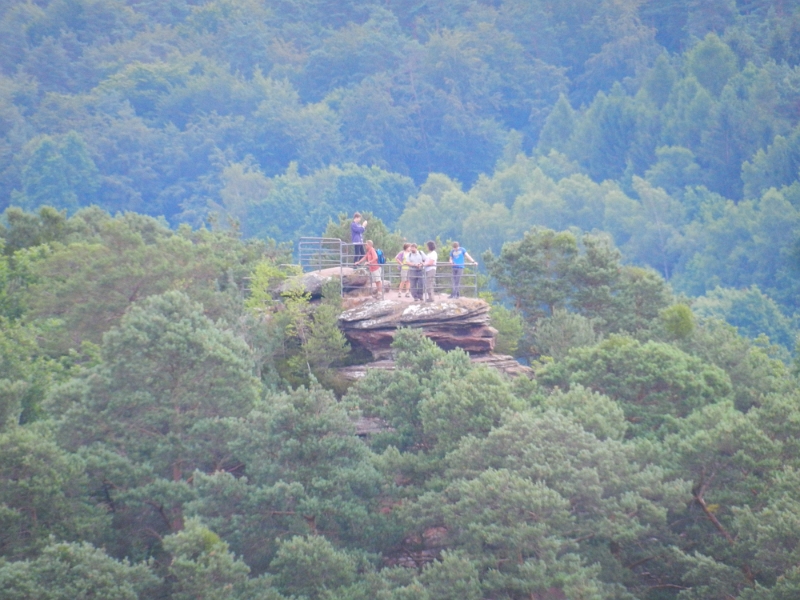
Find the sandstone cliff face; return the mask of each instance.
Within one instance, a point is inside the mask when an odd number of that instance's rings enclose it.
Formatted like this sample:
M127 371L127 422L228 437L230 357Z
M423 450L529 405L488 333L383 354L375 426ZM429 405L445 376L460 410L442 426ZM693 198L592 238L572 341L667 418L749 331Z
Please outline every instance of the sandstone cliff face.
M489 305L483 300L472 298L450 299L428 303L397 299L349 301L352 306L339 316L339 325L352 345L366 348L372 355L375 362L339 369L342 376L354 382L373 369L393 370L395 366L392 356L391 344L399 327L421 328L424 334L445 350L461 348L468 352L473 363L491 367L512 376L532 376L532 369L519 364L513 357L493 354L497 331L489 325Z
M445 350L460 348L472 354L488 354L494 349L497 331L489 325L489 305L481 299L459 298L426 303L420 302L406 302L398 299L365 302L342 313L339 318L339 325L351 344L363 347L370 351L376 360L391 357L391 344L398 329L402 327L421 328L427 336Z

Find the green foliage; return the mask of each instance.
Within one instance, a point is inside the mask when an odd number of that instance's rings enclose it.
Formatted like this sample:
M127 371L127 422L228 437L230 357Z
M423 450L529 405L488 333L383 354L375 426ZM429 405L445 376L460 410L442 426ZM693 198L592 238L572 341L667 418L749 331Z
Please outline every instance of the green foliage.
M373 371L351 389L348 397L357 403L367 416L375 416L386 420L395 430L375 437L374 444L378 449L393 443L400 450L427 453L437 457L454 447L464 435L484 435L500 422L501 417L506 410L518 410L526 406L526 400L516 397L509 382L492 370L471 367L467 356L463 351L444 352L418 330L402 329L397 333L393 346L396 352L397 371L391 372Z
M86 497L86 478L83 471L83 461L59 447L46 429L12 427L0 434L0 449L4 458L0 467L0 550L0 556L12 560L34 558L48 543L49 535L64 540L93 540L107 523L102 511L94 508Z
M505 422L484 438L467 437L448 460L447 483L443 490L426 493L405 509L406 515L421 527L442 527L447 548L460 550L478 569L484 594L520 596L552 587L580 597L580 590L593 589L593 597L615 597L616 592L598 580L599 565L587 568L579 554L590 551L593 545L580 542L589 538L615 540L624 555L638 552L636 539L664 520L663 504L678 507L687 487L682 482L664 482L663 473L636 464L634 448L613 440L600 441L563 413L552 411L541 413L529 411L508 416ZM619 511L634 512L635 518L623 517Z
M689 72L708 90L715 96L719 96L723 88L730 78L738 71L736 55L716 34L710 33L687 54L686 61Z
M275 303L274 294L278 285L290 276L299 274L299 270L281 265L276 265L272 260L263 260L256 264L254 269L249 278L249 294L244 304L246 308L259 313L274 307Z
M516 306L532 318L536 319L553 313L556 307L565 305L572 287L569 277L571 265L575 262L579 252L576 237L568 232L557 233L550 230L535 229L525 235L522 241L504 244L502 254L497 258L490 252L484 255L484 260L490 273L506 290L515 301Z
M620 405L608 397L577 384L566 391L555 389L550 395L543 399L541 406L562 412L570 416L582 425L585 430L593 434L600 440L609 439L622 440L628 428L624 413Z
M759 197L771 187L778 189L792 184L797 178L798 171L800 167L800 129L796 128L787 136L777 135L766 149L759 149L751 159L742 164L742 178L744 182L744 196L749 199L754 199Z
M769 355L768 348L758 345L739 335L734 327L716 319L710 319L697 324L691 336L677 342L682 349L706 362L724 370L732 382L736 408L745 412L752 406L760 403L769 394L786 392L794 385L788 377L788 369L782 361Z
M645 179L654 187L663 189L670 195L676 198L681 198L686 186L699 185L702 181L700 168L696 161L694 154L689 149L675 146L663 146L655 149L657 160L645 173Z
M732 392L731 383L725 372L681 351L670 345L652 341L643 344L630 338L613 335L594 347L573 349L562 361L546 366L536 377L544 385L568 387L577 383L606 395L620 403L634 433L643 434L671 425L671 417L685 417L697 408L729 398Z
M721 319L736 327L740 334L753 339L765 334L771 341L793 350L796 341L797 332L790 319L783 315L776 303L763 293L755 285L743 290L716 288L693 302L693 311L700 317Z
M493 304L491 309L490 318L491 326L497 330L497 339L494 351L499 354L504 354L514 356L518 355L519 344L525 333L524 321L519 313L500 304Z
M354 435L352 406L340 404L331 393L317 386L310 389L301 388L291 393L268 397L262 406L245 418L230 422L229 452L244 464L247 481L220 475L200 480L208 493L193 508L218 531L236 541L234 548L246 556L248 562L261 572L277 550L271 541L289 532L294 535L324 533L346 544L364 548L382 548L392 543L397 533L392 530L391 520L379 514L377 509L384 479L371 462L371 454L365 444ZM240 523L248 523L250 527L242 528Z
M356 210L364 213L367 220L377 225L381 222L375 215L380 215L389 226L395 223L407 198L414 193L415 187L409 178L374 167L368 168L346 163L342 168L331 166L302 177L294 163L282 174L269 179L254 165L238 163L230 166L223 173L224 186L221 191L221 202L212 206L243 223L243 233L248 236L268 237L280 241L292 241L299 235L319 236L333 218L342 213L352 215Z
M800 241L798 8L790 2L522 0L426 2L234 1L9 0L0 9L0 394L0 596L11 598L331 598L394 600L446 598L794 599L798 596L798 382L784 361L794 343ZM395 371L372 370L341 402L329 391L349 350L336 325L339 296L312 303L301 294L271 296L275 266L290 262L289 249L255 237L288 242L324 231L346 240L352 211L368 212L368 235L389 255L408 240L456 239L475 256L491 250L487 267L515 308L492 310L501 348L513 353L524 323L543 358L536 383L473 367L464 352L443 352L415 331L397 334ZM359 409L384 429L362 441L353 434Z
M65 211L59 211L50 206L44 206L39 209L37 213L26 212L16 207L6 209L3 214L3 219L8 225L0 230L4 243L3 249L5 254L12 255L18 250L63 240L70 231L69 224L73 222L67 220Z
M72 600L78 598L96 598L100 600L135 600L157 592L159 581L145 564L132 564L128 561L117 561L101 550L88 543L51 542L38 557L32 560L0 564L0 597L21 600Z
M240 599L277 599L279 594L271 593L266 582L247 578L250 570L244 562L234 556L228 549L228 545L196 519L189 519L183 530L164 539L164 549L172 555L168 568L169 597L182 600L193 600L199 598L206 600L221 600L227 598Z
M500 255L496 256L490 251L483 256L488 270L531 322L555 314L556 309L570 309L588 318L595 319L597 330L614 332L625 331L634 333L651 325L658 315L658 311L669 303L670 294L665 282L656 275L643 269L620 266L620 252L603 236L587 234L578 237L569 231L559 232L535 227L519 241L504 244Z
M30 151L30 157L22 172L22 192L13 195L12 202L29 210L47 206L74 212L80 207L92 204L99 186L99 174L96 166L89 153L84 141L74 130L58 141L46 136L37 140Z
M572 348L594 345L598 340L598 336L595 331L591 320L579 314L569 312L563 309L556 309L553 315L537 321L534 336L535 348L538 354L551 357L559 360L565 357Z
M352 583L355 579L359 561L346 553L336 550L326 538L319 536L313 536L308 538L294 537L281 543L277 554L270 567L275 573L274 581L277 588L282 592L293 597L298 596L313 599L326 598L328 592L333 592Z
M796 262L792 254L798 229L799 218L797 210L784 193L774 190L767 191L760 199L737 203L729 202L709 203L701 209L703 226L696 222L690 229L694 253L682 273L673 278L673 285L678 289L694 295L701 295L718 287L741 288L756 284L762 292L792 311L796 305L795 284ZM700 227L704 233L699 237Z
M253 376L249 350L244 342L229 332L220 330L203 314L201 307L179 292L170 292L164 295L152 297L130 310L123 318L119 326L104 336L101 363L65 387L51 399L51 410L64 417L61 434L65 442L75 448L100 440L135 461L147 460L159 476L176 481L184 480L198 467L208 469L216 465L221 450L214 440L200 434L208 423L221 417L246 415L255 405L260 390Z
M288 281L282 296L282 304L274 308L276 314L265 316L276 329L281 338L282 350L277 366L278 371L285 381L294 387L309 384L313 378L328 382L333 376L330 367L337 363L341 363L348 354L350 347L344 335L338 327L338 316L341 312L341 301L338 285L328 287L326 297L321 303L311 304L311 297L300 280Z
M425 566L420 578L431 597L446 600L480 600L482 596L478 570L473 562L453 552L444 552L440 560Z
M695 317L691 307L681 303L669 306L661 311L661 317L664 328L668 335L674 339L684 339L691 335L695 327Z
M35 336L41 333L32 327L28 327L0 318L0 381L0 432L7 426L16 423L23 424L35 421L43 416L42 403L51 386L60 381L63 375L63 370L59 364L40 355Z
M258 243L234 244L228 235L201 231L194 233L185 229L174 233L158 220L130 213L113 218L95 208L82 211L62 224L60 216L43 210L38 223L16 218L6 238L27 249L14 255L13 260L18 289L15 293L31 318L59 320L49 333L45 348L54 355L65 354L85 341L100 343L103 334L116 324L130 306L149 296L172 290L184 291L205 305L205 310L216 318L222 316L237 299L245 278L254 262L278 251ZM33 244L51 241L54 231L63 233L48 246Z

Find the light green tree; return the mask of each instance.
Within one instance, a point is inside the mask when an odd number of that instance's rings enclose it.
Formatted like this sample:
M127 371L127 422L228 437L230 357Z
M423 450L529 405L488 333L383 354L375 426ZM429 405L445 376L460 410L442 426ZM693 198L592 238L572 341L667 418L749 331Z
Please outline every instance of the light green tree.
M670 425L671 417L686 417L695 409L730 398L732 391L730 380L725 372L683 352L671 345L652 341L643 344L631 338L613 335L594 346L574 349L562 361L546 366L536 376L544 385L565 387L580 384L606 395L619 402L632 426L631 431L641 436Z
M158 593L160 582L147 563L131 564L128 560L118 561L87 542L66 543L52 541L34 560L0 563L0 597L4 600L73 600L77 598L95 598L99 600L138 600Z
M176 482L183 481L197 468L212 471L224 465L224 452L211 440L195 434L210 420L226 417L244 416L255 406L259 393L258 382L254 379L249 350L244 341L228 332L219 330L202 312L202 307L178 291L148 299L128 312L117 327L105 335L101 351L101 363L50 400L53 411L64 416L61 434L70 447L84 446L96 441L104 443L137 462L147 460L160 476ZM76 404L71 396L77 392L80 399Z
M179 600L217 600L232 599L277 600L281 597L265 579L249 579L250 568L230 551L228 545L196 519L188 519L184 529L164 539L164 548L171 556L167 569L168 593L170 597Z

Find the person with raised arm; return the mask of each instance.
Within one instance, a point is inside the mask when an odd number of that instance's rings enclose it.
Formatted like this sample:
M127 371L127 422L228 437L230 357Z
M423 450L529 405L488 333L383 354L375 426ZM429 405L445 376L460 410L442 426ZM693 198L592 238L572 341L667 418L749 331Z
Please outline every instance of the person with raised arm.
M355 211L351 227L351 241L354 246L354 263L358 264L365 255L365 251L363 243L363 234L367 225L367 220L361 223L362 217L361 213Z
M452 266L452 292L449 297L452 298L460 298L460 284L464 269L465 263L465 259L470 261L471 264L477 266L477 263L464 248L460 246L459 242L453 242L451 251L449 261Z

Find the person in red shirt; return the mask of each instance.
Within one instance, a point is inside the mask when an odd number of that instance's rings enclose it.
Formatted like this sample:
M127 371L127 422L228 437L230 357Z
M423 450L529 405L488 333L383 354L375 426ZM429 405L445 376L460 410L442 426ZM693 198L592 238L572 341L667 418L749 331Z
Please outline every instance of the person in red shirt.
M378 261L378 257L373 244L372 240L367 240L365 244L366 248L366 255L354 264L367 263L370 274L371 280L375 287L375 291L373 295L377 296L381 294L382 290L382 268Z

